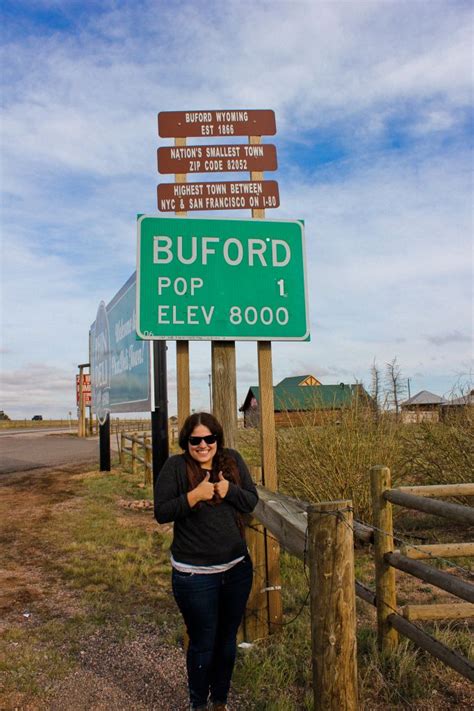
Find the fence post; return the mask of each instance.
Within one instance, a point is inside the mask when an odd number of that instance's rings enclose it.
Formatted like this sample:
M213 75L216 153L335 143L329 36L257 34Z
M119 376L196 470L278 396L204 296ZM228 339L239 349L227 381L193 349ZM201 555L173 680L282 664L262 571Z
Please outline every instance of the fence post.
M145 470L145 484L151 484L153 479L152 474L152 462L151 449L148 449L148 447L151 447L151 437L146 435L144 440L145 448L145 463L146 461Z
M144 439L145 455L144 453L145 465L145 485L150 485L152 482L152 462L151 439L149 436L145 434ZM150 447L150 449L147 448Z
M308 509L308 552L310 575L311 625L314 705L315 711L354 711L358 708L357 691L356 624L353 526L352 504L350 500L312 504Z
M123 467L125 463L125 452L124 448L125 442L125 435L124 431L121 431L120 440L120 465Z
M133 432L132 435L132 473L134 476L137 472L137 468L138 462L137 458L138 448L138 432Z
M394 550L393 531L392 504L383 497L384 491L391 488L391 473L389 468L385 466L373 466L370 471L374 534L377 622L378 645L381 650L389 652L394 650L398 643L398 632L389 624L387 617L396 611L396 593L395 570L384 559L385 554Z

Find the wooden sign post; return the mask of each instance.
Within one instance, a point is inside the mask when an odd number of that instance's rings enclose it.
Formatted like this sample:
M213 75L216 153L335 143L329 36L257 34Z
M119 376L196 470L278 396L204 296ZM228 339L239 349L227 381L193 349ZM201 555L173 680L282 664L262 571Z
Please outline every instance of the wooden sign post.
M262 477L262 484L272 491L278 491L278 486L276 451L276 438L274 412L273 381L272 370L272 348L271 341L257 341L260 402L260 433L261 457L263 470ZM267 585L269 622L271 631L275 631L282 622L281 575L280 574L280 547L278 541L265 529L264 543L267 566ZM258 219L265 219L265 209L252 209L252 217ZM261 136L250 136L249 145L259 145L261 141ZM251 172L251 180L263 180L263 172Z
M232 448L236 447L237 413L236 368L235 341L212 341L211 347L212 359L212 393L213 413L222 424L224 432L224 438L226 446Z
M78 421L79 425L78 430L78 437L86 437L85 416L85 409L83 393L83 365L79 365L79 416Z
M90 387L90 375L84 373L84 368L90 368L90 363L78 364L79 374L76 378L76 399L79 412L78 423L78 437L88 437L88 429L86 425L86 407L91 402Z
M177 388L177 402L178 434L191 410L190 399L190 383L189 360L189 341L185 340L176 340L176 366ZM186 183L187 177L185 173L175 174L175 179L177 184ZM175 147L186 147L186 137L179 137L175 139ZM187 217L186 211L176 211L176 216Z

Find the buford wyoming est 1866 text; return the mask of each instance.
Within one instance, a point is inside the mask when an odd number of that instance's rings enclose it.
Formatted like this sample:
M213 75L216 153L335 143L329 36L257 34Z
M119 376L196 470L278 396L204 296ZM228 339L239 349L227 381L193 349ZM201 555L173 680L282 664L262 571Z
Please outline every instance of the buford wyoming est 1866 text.
M144 339L265 340L305 340L309 338L307 308L303 224L298 221L175 218L142 216L138 221L137 287L137 334Z
M272 110L226 110L218 111L165 112L160 112L158 116L158 129L160 137L201 137L205 136L212 137L237 136L251 136L274 135L276 131L275 115Z

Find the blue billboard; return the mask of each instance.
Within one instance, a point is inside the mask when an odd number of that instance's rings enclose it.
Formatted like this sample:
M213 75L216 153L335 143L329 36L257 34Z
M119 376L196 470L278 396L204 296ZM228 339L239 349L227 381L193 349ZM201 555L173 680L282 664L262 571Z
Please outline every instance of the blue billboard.
M149 411L153 409L151 353L148 341L137 340L136 331L136 273L134 273L107 305L101 300L96 318L90 329L90 352L92 399L92 408L102 424L109 413Z

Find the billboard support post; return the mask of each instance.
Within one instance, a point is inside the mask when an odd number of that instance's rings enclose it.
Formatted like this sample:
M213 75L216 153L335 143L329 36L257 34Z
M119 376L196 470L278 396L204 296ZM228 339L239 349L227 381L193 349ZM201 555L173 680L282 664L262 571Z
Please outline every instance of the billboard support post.
M153 483L154 485L158 474L169 455L168 420L167 379L167 372L166 341L154 341L153 345L154 383L154 408L151 414L152 446Z
M100 471L111 471L111 461L110 438L110 415L108 412L102 425L100 422L99 429L99 437L100 459Z

